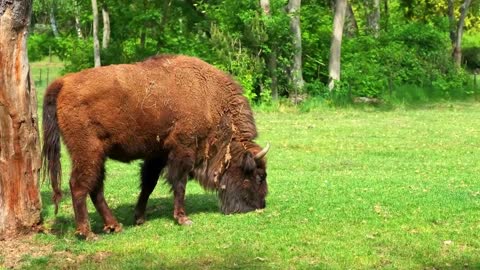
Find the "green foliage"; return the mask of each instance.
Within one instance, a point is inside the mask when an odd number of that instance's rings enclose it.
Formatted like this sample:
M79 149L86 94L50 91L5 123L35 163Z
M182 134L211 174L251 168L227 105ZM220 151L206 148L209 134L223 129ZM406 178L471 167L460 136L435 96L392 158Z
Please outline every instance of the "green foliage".
M93 42L92 38L83 39L79 39L75 37L68 36L66 37L57 38L57 45L55 48L56 53L65 63L65 73L74 72L88 68L93 67L94 60L93 57Z
M47 56L51 53L51 47L55 48L56 46L55 40L48 34L43 33L43 34L30 35L27 45L28 47L28 56L30 61L38 61Z
M467 86L468 76L461 70L454 67L449 51L449 41L444 31L436 27L419 23L410 23L401 25L384 34L379 39L368 36L361 36L357 38L348 40L344 43L345 49L342 58L342 80L351 90L351 96L383 97L394 94L402 96L403 89L427 89L429 97L446 98L468 96L470 92Z
M463 55L463 61L466 67L471 70L480 69L480 33L469 33L464 36L464 37L462 53Z
M285 10L288 0L270 0L270 14L266 16L257 1L240 1L236 0L214 1L201 0L197 1L140 1L107 0L99 2L100 8L107 7L110 15L111 27L111 45L100 53L102 65L140 61L155 54L170 53L197 56L232 74L243 87L247 98L256 103L271 102L272 82L276 82L277 91L281 97L293 96L290 78L294 53L290 25L290 18ZM388 100L390 96L401 96L403 89L417 88L428 92L428 97L446 98L470 96L473 91L466 86L467 75L452 64L449 35L449 22L446 16L446 1L430 1L393 0L388 2L388 15L382 6L381 15L381 31L378 38L368 33L366 18L370 9L365 2L351 1L358 28L354 36L345 35L342 50L342 60L341 81L332 94L324 87L328 82L328 67L332 25L332 1L304 0L300 12L302 29L304 93L311 97L318 97L337 104L342 104L357 96L377 97ZM40 59L51 51L58 55L66 64L65 72L76 71L93 66L91 4L87 1L57 1L48 0L34 2L32 22L34 30L30 37L29 51L32 60ZM472 69L478 66L479 33L475 22L479 21L478 3L473 3L466 21L466 31L464 41L464 57L467 68ZM48 20L53 9L60 33L60 38L53 38ZM75 15L79 19L84 38L78 38L75 26ZM455 1L455 13L457 17L460 2ZM275 56L276 62L272 64L270 56ZM100 16L100 28L104 27Z
M480 69L480 47L469 47L471 48L467 48L463 49L463 60L466 66L471 70Z

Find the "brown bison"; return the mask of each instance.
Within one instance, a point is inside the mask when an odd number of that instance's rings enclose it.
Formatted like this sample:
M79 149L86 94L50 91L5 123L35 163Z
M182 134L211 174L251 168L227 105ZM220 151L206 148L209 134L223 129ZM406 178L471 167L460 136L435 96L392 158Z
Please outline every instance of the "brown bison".
M158 56L133 64L114 65L90 69L62 77L50 84L45 94L43 112L43 143L42 156L44 172L49 174L54 192L55 213L61 196L60 133L70 154L72 165L70 187L78 236L93 237L89 226L86 199L88 194L104 222L104 232L120 232L121 227L106 203L103 192L105 171L104 165L107 157L124 162L140 159L144 160L141 169L141 191L135 210L135 219L137 224L143 223L147 201L156 184L160 174L166 168L166 180L171 186L174 196L174 217L180 225L192 224L185 211L184 206L185 187L189 176L195 178L205 189L217 191L221 204L221 211L225 214L250 211L265 207L265 198L267 194L266 165L264 158L269 146L263 149L253 141L257 133L251 109L238 84L228 75L199 59L185 56Z

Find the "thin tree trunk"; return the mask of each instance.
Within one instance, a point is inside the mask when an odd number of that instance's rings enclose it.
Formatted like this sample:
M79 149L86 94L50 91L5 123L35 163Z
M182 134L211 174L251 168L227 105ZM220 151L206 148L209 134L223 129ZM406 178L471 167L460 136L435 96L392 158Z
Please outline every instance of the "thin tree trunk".
M52 1L50 11L49 17L50 19L50 23L52 30L53 33L55 37L59 37L59 34L56 20L55 16L56 6L56 2L54 1Z
M463 34L464 25L464 21L468 11L468 9L471 3L471 0L465 0L460 9L460 16L458 21L458 25L455 38L455 43L453 51L453 56L455 64L459 67L461 66L462 54L461 45Z
M94 63L95 67L101 66L100 52L100 48L98 36L98 27L99 29L98 22L98 9L97 2L96 0L92 0L93 21L93 33L94 53Z
M294 57L292 72L292 80L294 89L297 94L303 90L304 82L302 72L302 41L301 37L300 16L301 0L290 0L288 6L288 12L291 16L290 25L293 37Z
M384 10L383 17L385 18L384 20L384 24L383 29L386 33L388 31L389 25L389 21L390 13L389 9L388 0L384 0Z
M278 98L278 79L276 74L277 64L277 56L276 47L272 46L270 52L267 57L267 66L269 73L271 81L270 87L271 91L271 96L273 100L277 100ZM268 0L260 0L260 5L262 9L264 16L271 17L270 1Z
M81 39L83 39L83 35L82 33L80 20L78 16L76 14L75 17L75 26L77 34L77 37Z
M455 17L454 12L454 0L448 0L448 9L449 27L449 35L451 42L452 48L452 52L455 47L456 33Z
M77 37L81 39L83 39L83 36L81 28L81 24L80 20L79 9L78 2L75 0L74 1L74 10L75 24L75 28L77 33Z
M40 165L40 152L35 88L31 79L27 53L28 26L30 19L32 4L31 0L18 0L14 1L0 0L0 136L0 239L9 238L34 230L41 221L41 201L38 184Z
M171 1L173 0L164 0L163 3L163 7L162 18L160 23L160 27L159 28L161 32L165 30L164 29L168 21L170 11Z
M353 9L350 3L348 1L347 3L346 13L345 24L345 35L349 37L353 37L357 35L358 31L358 26Z
M105 3L102 8L103 26L103 33L102 48L106 49L107 48L108 48L110 40L110 20L109 15L108 8Z
M340 81L340 69L341 47L346 9L346 0L336 0L334 20L333 23L333 31L330 51L329 68L329 77L330 79L328 87L331 92L334 89L336 81Z
M368 0L368 6L367 25L369 33L373 33L373 36L378 37L379 32L380 28L380 1L378 0Z

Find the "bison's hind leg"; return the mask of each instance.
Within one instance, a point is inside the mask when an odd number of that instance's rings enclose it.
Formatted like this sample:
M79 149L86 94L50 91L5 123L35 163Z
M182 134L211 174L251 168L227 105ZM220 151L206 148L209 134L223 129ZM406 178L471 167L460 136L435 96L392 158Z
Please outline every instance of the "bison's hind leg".
M86 199L88 194L100 215L101 215L105 225L105 229L109 231L120 231L121 227L112 214L105 200L103 192L103 182L105 175L105 157L103 144L94 137L85 135L82 141L66 140L66 144L71 154L72 162L72 170L70 182L70 187L71 191L77 229L76 233L78 237L90 239L95 237L90 228L86 203Z
M161 172L165 167L167 162L166 157L157 157L159 158L148 159L143 162L141 169L141 192L139 196L137 204L135 208L135 223L138 225L145 223L145 212L148 200L158 181Z
M103 219L104 225L103 231L107 233L115 232L119 232L122 230L122 226L116 219L113 215L105 200L104 195L104 187L105 169L103 164L100 171L96 185L90 193L90 197L96 209Z

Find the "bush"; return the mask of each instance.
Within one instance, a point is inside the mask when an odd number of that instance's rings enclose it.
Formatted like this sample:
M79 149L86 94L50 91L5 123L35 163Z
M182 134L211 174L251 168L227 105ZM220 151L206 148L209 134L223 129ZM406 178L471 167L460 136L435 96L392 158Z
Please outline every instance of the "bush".
M30 35L27 43L28 51L28 56L30 61L38 61L49 55L51 48L56 46L54 38L48 34L44 33L45 34L34 34Z
M363 36L346 40L343 47L342 64L342 88L348 87L350 96L383 97L390 95L398 95L406 89L410 89L405 94L409 100L412 95L411 89L424 89L428 93L421 94L433 98L445 98L465 96L470 94L466 83L468 79L465 73L455 67L449 52L449 39L445 32L433 26L416 23L410 23L393 29L388 33L384 33L380 38L374 38L370 36Z
M480 69L480 47L471 47L469 48L464 48L463 51L463 63L464 61L466 67L471 70Z

